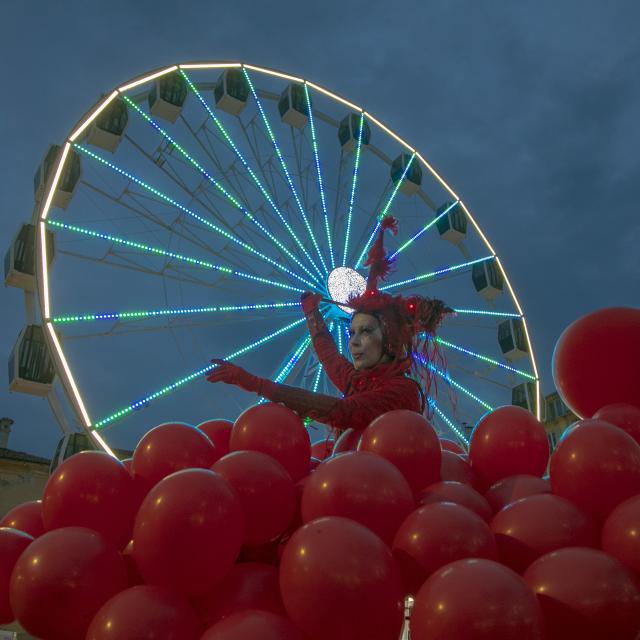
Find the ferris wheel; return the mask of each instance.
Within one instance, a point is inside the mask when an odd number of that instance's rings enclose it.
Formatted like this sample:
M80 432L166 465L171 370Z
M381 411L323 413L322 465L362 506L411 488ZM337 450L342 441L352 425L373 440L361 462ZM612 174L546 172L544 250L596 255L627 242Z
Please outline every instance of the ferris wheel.
M466 444L471 428L484 413L503 404L518 404L540 416L539 379L524 313L497 254L466 205L419 152L364 109L310 81L273 70L240 63L210 62L173 65L135 78L103 96L75 126L63 144L51 146L35 176L36 205L31 225L23 225L5 259L5 282L25 289L28 318L10 361L12 389L47 396L64 431L81 427L105 449L136 441L149 428L172 419L196 423L215 417L235 418L254 399L239 390L204 382L212 356L236 361L257 375L327 393L336 393L313 352L299 301L301 292L312 289L339 303L366 287L363 263L382 216L391 212L400 222L399 236L386 238L385 247L400 260L381 289L398 293L414 292L442 299L457 312L443 323L437 340L447 362L446 371L429 362L438 389L429 400L435 428ZM328 303L320 307L342 353L347 353L348 308ZM29 250L36 266L29 273Z

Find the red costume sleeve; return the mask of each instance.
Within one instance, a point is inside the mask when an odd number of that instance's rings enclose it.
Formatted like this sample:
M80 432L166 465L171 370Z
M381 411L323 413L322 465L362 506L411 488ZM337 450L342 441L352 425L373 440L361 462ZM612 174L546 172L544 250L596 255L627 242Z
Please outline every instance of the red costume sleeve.
M332 337L319 311L315 309L306 318L313 346L319 359L323 366L326 373L331 381L341 392L345 392L350 377L355 369L348 359L340 354Z

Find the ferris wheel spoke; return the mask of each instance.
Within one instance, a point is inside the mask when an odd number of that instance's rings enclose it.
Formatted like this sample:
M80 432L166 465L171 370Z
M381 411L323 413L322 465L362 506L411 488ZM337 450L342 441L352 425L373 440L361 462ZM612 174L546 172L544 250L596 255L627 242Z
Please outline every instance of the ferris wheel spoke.
M288 274L288 275L301 281L308 285L313 287L314 285L298 274L290 270L281 264L276 260L270 258L247 243L241 240L231 233L219 227L183 205L121 168L96 154L81 145L74 143L74 147L81 151L142 187L161 199L184 213L197 220L211 230L244 248L249 252Z
M497 380L481 374L479 370L472 370L462 366L458 363L448 362L448 369L459 371L463 374L473 377L474 379L478 379L495 386L511 391L513 385L506 384ZM487 365L486 369L489 373L492 371L491 367Z
M261 102L257 94L250 77L245 67L242 68L252 94L260 112L262 119L278 158L281 166L304 222L304 224L311 239L325 272L328 273L328 269L314 233L311 227L305 211L292 180L288 169L281 152L266 115Z
M101 429L153 401L174 391L180 387L194 380L199 379L217 366L210 363L205 366L197 370L154 392L150 393L143 398L130 404L95 423L93 426L96 429ZM243 355L271 340L289 331L306 321L304 317L267 334L256 340L225 356L225 360L230 360Z
M262 283L299 292L303 292L303 290L289 285L251 274L232 269L226 266L218 265L192 257L183 255L129 240L101 232L63 223L53 220L47 220L47 224L54 227L71 231L92 237L106 240L144 252L158 256L163 256L185 262L191 265L220 272L240 278L251 280Z
M171 143L172 149L176 149L190 164L194 168L237 209L247 218L284 253L296 260L283 244L250 213L248 209L244 206L217 181L211 176L207 170L203 167L171 136L154 120L132 101L128 96L124 96L124 100L148 123L163 136L163 138ZM298 262L299 266L309 273L310 277L315 277L302 264ZM188 190L183 182L182 188Z
M466 444L468 447L469 442L462 432L458 428L451 419L447 417L445 413L440 409L433 398L429 396L428 401L430 406L435 412L438 417Z
M442 212L434 218L428 223L423 227L390 256L393 259L400 253L408 247L416 240L432 227L444 216L454 207L458 204L459 200L456 200Z
M478 309L472 309L454 308L454 313L462 315L481 316L485 316L507 318L518 318L522 317L521 314L513 312L504 312L490 311Z
M345 240L343 255L342 266L346 266L350 236L352 216L354 205L360 159L361 155L362 137L364 126L364 112L361 112L361 115L357 141L352 179L347 216Z
M474 264L494 259L495 255L491 255L471 261L440 269L439 270L423 274L395 283L393 283L380 287L381 292L409 284L426 280L430 280L438 276L461 270Z
M298 246L321 278L322 274L289 223L282 214L271 196L229 135L224 127L185 72L181 68L180 72L184 78L191 90L205 109L208 115L218 128L222 134L225 140L230 146L249 174L264 198L266 199Z
M402 175L394 187L388 200L381 212L377 217L377 222L374 229L367 242L354 268L358 269L368 251L370 245L374 237L380 226L380 221L388 214L398 192L406 177L407 173L415 158L416 154L417 153L413 152L403 171Z
M314 118L307 84L305 82L304 87L309 119L317 177L324 219L325 228L329 250L329 254L332 268L336 267L330 228L323 182L319 157L319 152L315 129Z
M451 376L448 372L443 371L431 363L427 364L428 369L446 381L445 382L460 391L482 406L489 411L494 410L491 405L474 394L468 389L453 378Z

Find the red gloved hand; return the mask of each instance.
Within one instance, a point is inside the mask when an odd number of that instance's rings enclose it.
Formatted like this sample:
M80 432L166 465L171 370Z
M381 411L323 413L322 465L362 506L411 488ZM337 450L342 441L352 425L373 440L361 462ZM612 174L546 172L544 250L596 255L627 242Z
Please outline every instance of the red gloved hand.
M218 365L206 376L208 381L213 383L220 382L237 386L247 391L258 393L260 391L262 379L250 373L238 366L220 359L212 359L211 363Z
M303 311L306 316L310 314L318 308L320 303L322 299L322 295L318 293L313 293L309 291L305 291L301 296L301 300Z

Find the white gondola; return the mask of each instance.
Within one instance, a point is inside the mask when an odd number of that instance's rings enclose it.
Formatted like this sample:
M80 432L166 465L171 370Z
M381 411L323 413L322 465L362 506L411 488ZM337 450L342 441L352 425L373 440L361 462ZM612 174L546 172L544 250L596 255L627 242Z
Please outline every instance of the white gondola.
M153 116L161 118L170 122L175 123L183 108L188 92L187 84L182 75L178 73L174 72L156 79L148 96L149 109Z
M214 90L214 95L216 106L220 109L234 116L239 116L246 106L250 91L249 85L242 69L231 68L224 71L219 78Z
M360 135L360 123L362 120L363 124L361 135L361 146L363 149L369 144L371 136L371 130L365 119L362 119L361 114L351 113L344 118L340 123L338 130L338 136L343 152L350 153L355 150L358 143L358 139Z
M5 285L20 288L26 291L35 291L35 265L36 241L34 224L23 224L17 234L4 257L4 279ZM48 229L46 232L48 265L50 266L54 256L54 234Z
M467 220L466 215L459 203L447 202L437 209L437 214L439 215L446 211L448 212L439 219L436 224L439 233L442 238L454 244L458 244L465 238L467 229Z
M503 277L494 260L488 260L474 264L472 268L472 278L475 289L485 300L490 301L494 300L503 292L504 282Z
M51 391L55 374L50 354L45 339L42 327L38 325L33 324L23 327L9 357L9 390L39 396L45 396Z
M498 340L502 353L507 360L514 361L529 355L523 323L520 318L513 318L502 322L498 326Z
M394 186L404 177L400 186L400 191L405 195L410 196L414 194L420 189L422 181L422 169L418 160L410 155L404 153L396 157L391 166L390 173Z
M302 129L306 126L309 119L309 105L307 104L306 93L303 85L291 83L283 92L278 103L278 107L281 118L283 122L297 129Z
M61 175L56 188L52 201L52 206L66 209L70 202L80 178L80 159L78 153L72 149L70 149ZM50 146L41 163L38 167L34 176L34 194L36 202L39 202L43 197L46 184L52 170L54 169L61 150L60 145L50 145Z
M128 112L127 107L124 101L117 99L112 102L92 123L89 128L87 136L87 142L92 145L96 146L111 152L115 152L119 145L123 137L128 121Z
M524 382L512 388L512 397L511 404L525 409L534 414L537 405L536 400L536 385L532 382Z

